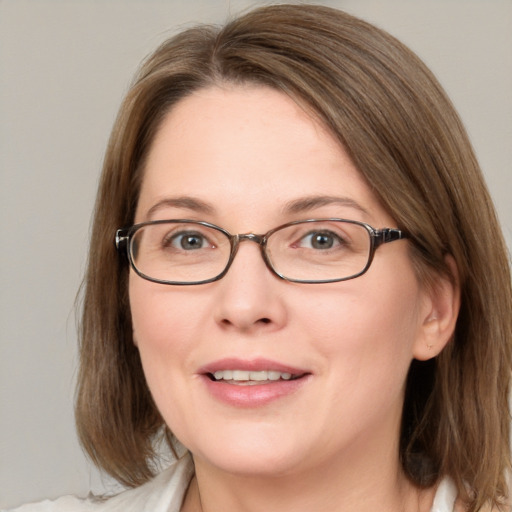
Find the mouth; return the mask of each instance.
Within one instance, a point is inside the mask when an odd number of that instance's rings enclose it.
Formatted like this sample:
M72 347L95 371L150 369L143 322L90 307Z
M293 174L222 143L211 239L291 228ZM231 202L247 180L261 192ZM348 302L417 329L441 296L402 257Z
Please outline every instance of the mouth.
M228 369L226 370L217 370L214 372L209 372L206 374L209 379L214 382L223 382L227 384L242 386L262 385L276 383L280 381L290 381L297 380L307 375L304 373L294 373L286 371L285 372L274 370L259 370L255 371L238 369Z
M249 359L233 358L224 358L210 363L200 368L198 372L210 393L221 400L232 405L252 406L265 404L275 399L295 393L311 380L313 374L308 370L277 361L264 358Z
M305 388L313 376L311 372L277 361L261 358L252 359L230 358L225 358L206 365L199 369L198 374L200 375L207 391L214 399L232 407L245 409L265 406L275 401L284 399L289 396L293 396Z

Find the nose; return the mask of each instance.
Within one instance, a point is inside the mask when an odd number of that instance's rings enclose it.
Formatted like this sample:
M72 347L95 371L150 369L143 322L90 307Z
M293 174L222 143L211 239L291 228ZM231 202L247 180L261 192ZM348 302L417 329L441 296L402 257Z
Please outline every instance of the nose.
M214 316L216 321L222 328L246 332L269 331L278 329L285 324L287 316L285 301L285 296L283 288L290 284L282 280L272 273L263 260L258 240L245 236L240 244L235 258L226 275L215 284L218 294L216 298ZM245 243L253 240L257 243Z

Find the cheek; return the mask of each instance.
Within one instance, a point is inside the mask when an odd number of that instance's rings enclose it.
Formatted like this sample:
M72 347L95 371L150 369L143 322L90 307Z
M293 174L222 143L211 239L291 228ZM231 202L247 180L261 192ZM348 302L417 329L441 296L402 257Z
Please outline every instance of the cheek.
M374 345L374 349L387 345L397 345L392 343L393 339L413 338L419 321L418 306L420 298L418 291L415 287L397 286L380 288L372 286L364 286L365 282L339 290L334 290L330 293L325 293L321 289L317 295L312 295L302 301L303 314L298 316L309 324L309 328L317 332L320 339L328 340L338 348L340 344L347 348L365 347L367 342Z
M198 305L182 299L186 296L186 291L177 291L163 285L144 280L137 276L131 275L129 283L129 294L131 315L135 341L138 346L146 350L163 350L167 347L178 347L182 345L181 341L191 337L198 321Z
M193 312L184 310L182 301L172 300L172 295L167 288L161 285L142 280L137 276L130 277L129 292L134 341L138 347L147 381L153 393L166 384L174 373L165 371L174 366L185 364L188 347L186 340L193 338L194 320Z
M323 289L304 302L307 306L300 317L303 323L302 329L309 333L309 338L313 340L316 348L335 371L331 372L332 380L336 379L340 386L378 391L382 388L394 394L402 391L409 366L413 357L413 346L418 334L420 323L420 308L422 295L414 275L406 273L398 279L381 278L377 284L375 279L371 279L369 274L351 282L347 282L327 293Z
M188 430L183 425L183 412L190 409L190 397L186 392L188 379L193 372L190 357L192 340L197 339L197 311L193 309L190 301L179 300L175 293L164 286L144 281L135 275L130 281L129 291L134 339L138 348L147 384L159 411L175 433Z

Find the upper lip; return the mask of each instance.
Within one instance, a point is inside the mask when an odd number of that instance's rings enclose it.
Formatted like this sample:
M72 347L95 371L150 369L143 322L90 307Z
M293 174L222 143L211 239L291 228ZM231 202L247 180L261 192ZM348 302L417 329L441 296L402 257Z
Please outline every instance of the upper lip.
M236 358L226 358L214 361L205 365L198 370L198 374L214 374L216 371L229 370L262 371L275 371L283 373L289 373L295 376L310 373L306 370L277 362L272 360L261 358L247 360Z

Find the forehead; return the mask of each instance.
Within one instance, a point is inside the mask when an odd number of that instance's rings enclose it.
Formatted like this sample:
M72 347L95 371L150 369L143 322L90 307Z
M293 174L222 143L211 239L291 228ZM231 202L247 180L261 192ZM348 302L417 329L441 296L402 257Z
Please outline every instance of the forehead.
M193 197L211 205L220 215L259 216L278 212L283 205L299 198L310 196L343 196L360 203L365 209L378 215L380 206L343 148L323 126L285 94L270 88L258 86L207 87L178 102L164 119L153 141L145 167L136 221L145 220L148 211L157 203L169 197Z

